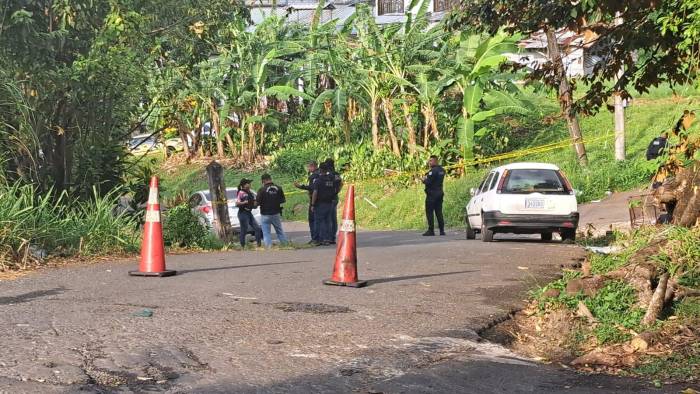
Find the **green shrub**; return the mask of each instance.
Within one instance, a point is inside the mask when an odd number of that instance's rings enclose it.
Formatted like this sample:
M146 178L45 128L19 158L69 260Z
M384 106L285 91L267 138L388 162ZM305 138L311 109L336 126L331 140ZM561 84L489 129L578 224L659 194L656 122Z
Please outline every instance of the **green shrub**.
M204 247L208 245L211 240L208 239L210 235L208 231L200 222L198 217L192 212L190 207L186 204L181 204L169 210L163 223L164 241L166 245L180 247Z
M637 297L635 289L623 281L616 280L614 281L609 281L594 297L586 299L584 302L595 318L599 321L599 325L594 329L594 333L597 339L599 344L613 343L621 342L630 338L630 334L622 331L619 327L638 331L641 320L644 315L644 310L635 306L637 301Z
M117 196L116 192L100 197L95 191L92 200L80 202L72 202L66 194L57 195L50 191L41 195L32 185L0 184L0 270L17 268L34 261L39 261L53 253L60 253L64 255L102 255L138 251L139 237L135 221L130 217L113 213Z

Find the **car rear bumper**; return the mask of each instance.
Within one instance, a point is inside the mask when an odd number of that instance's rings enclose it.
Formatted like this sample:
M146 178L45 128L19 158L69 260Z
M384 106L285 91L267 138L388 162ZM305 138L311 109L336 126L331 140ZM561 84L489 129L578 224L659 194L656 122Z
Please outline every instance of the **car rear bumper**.
M497 232L526 233L537 233L549 231L554 232L558 232L564 230L574 230L578 227L579 219L579 212L574 212L568 215L521 214L504 214L499 211L483 212L483 218L485 226L490 230Z

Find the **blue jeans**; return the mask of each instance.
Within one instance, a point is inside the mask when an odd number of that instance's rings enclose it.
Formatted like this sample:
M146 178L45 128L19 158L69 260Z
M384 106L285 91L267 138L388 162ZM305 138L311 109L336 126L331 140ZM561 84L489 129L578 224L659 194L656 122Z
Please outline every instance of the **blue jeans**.
M261 222L263 241L264 247L269 248L272 244L271 231L271 227L274 227L275 233L277 237L281 244L287 244L288 242L287 238L283 230L282 225L281 216L279 213L274 215L261 215Z
M246 236L249 230L254 230L256 242L259 247L261 244L261 230L252 213L243 209L239 209L237 216L239 220L240 226L240 231L239 238L241 246L244 247L246 243Z
M333 206L332 202L319 202L315 207L314 217L317 229L319 236L319 241L324 242L328 242L333 240L332 232L332 224Z

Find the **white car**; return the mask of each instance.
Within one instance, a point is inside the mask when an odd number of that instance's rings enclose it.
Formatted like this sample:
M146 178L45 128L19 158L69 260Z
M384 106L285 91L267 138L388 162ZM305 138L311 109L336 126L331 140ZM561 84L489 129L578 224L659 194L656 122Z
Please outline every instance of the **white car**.
M201 219L203 224L209 229L213 229L213 215L210 191L208 190L201 190L192 194L189 200L189 205L195 215L198 215ZM226 196L230 221L233 229L240 229L240 224L237 215L239 209L235 204L238 192L237 188L226 188ZM261 217L259 208L255 208L252 212L254 217L260 226Z
M550 241L554 232L559 233L563 240L571 241L575 240L579 217L575 192L570 183L558 167L552 164L536 163L514 163L496 168L489 172L477 189L471 188L472 197L467 205L466 239L473 239L478 231L483 242L492 242L495 233L541 234L542 240Z

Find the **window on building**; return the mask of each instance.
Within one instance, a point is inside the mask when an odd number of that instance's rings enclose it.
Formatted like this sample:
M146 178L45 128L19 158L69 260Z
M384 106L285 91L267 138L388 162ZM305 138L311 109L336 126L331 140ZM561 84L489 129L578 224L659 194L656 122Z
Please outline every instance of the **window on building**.
M377 0L378 15L393 14L400 14L404 13L404 0Z
M444 12L449 11L457 7L459 3L459 0L434 0L434 12Z

